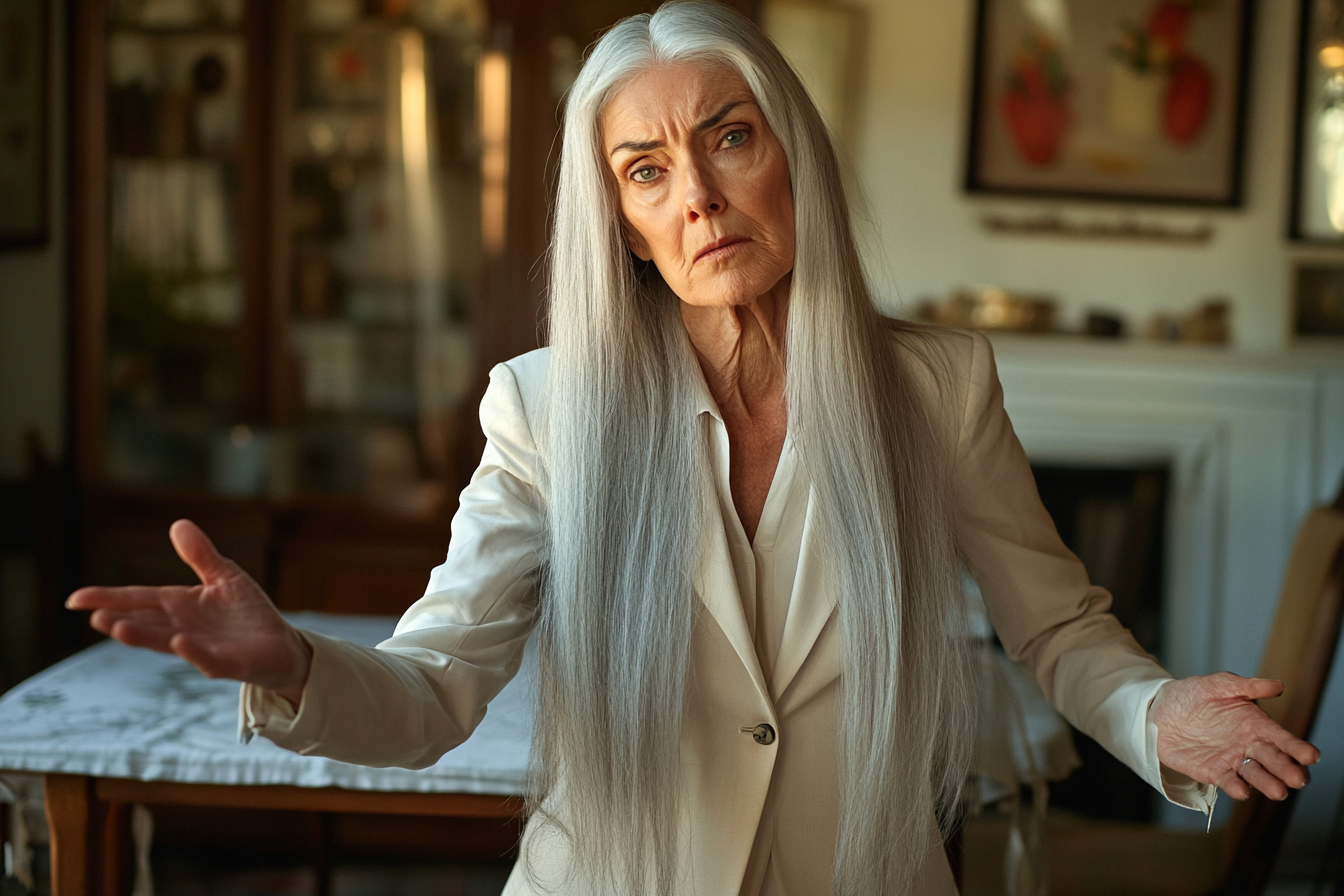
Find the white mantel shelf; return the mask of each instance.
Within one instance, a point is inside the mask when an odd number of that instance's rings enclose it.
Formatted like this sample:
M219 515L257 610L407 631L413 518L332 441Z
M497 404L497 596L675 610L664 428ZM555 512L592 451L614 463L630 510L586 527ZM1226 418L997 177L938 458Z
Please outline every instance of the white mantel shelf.
M993 334L991 338L1005 388L1005 402L1011 412L1060 406L1086 415L1101 412L1138 416L1166 412L1204 417L1231 414L1249 424L1264 424L1287 413L1293 419L1282 422L1301 425L1311 451L1267 467L1291 476L1306 474L1310 482L1308 503L1327 501L1336 494L1344 467L1344 339L1298 343L1281 352L1248 352L1223 347L1081 337ZM1037 446L1042 453L1058 454L1058 450L1044 444Z
M1344 373L1344 339L1301 340L1277 352L1253 352L1222 346L1186 343L1170 343L1128 338L1118 339L1059 334L1037 335L1002 332L988 334L998 356L1028 356L1046 359L1068 360L1073 359L1141 366L1151 365L1211 369L1306 370Z
M1168 465L1171 474L1167 526L1163 661L1178 676L1225 670L1253 676L1258 666L1296 528L1310 506L1332 500L1344 471L1344 345L1303 345L1277 353L1251 353L1223 348L1067 337L992 336L1009 416L1032 462L1097 466ZM1344 703L1344 664L1337 663L1331 689ZM1326 706L1322 718L1340 710Z

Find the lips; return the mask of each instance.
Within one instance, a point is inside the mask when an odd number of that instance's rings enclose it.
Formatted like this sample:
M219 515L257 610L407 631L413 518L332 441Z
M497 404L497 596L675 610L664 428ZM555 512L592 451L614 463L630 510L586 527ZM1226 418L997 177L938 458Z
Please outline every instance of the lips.
M724 236L710 243L701 249L695 256L693 263L697 263L719 250L732 246L745 243L750 242L749 238L737 236Z

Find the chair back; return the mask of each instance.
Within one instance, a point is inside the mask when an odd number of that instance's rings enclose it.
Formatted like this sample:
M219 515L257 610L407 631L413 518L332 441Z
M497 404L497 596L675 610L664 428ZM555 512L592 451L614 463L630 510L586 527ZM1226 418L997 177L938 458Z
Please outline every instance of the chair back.
M1344 605L1344 483L1333 505L1312 510L1300 527L1287 570L1258 676L1284 682L1284 696L1261 703L1265 711L1295 737L1307 738L1314 723L1333 660L1341 627L1341 610ZM1290 817L1297 791L1291 791L1288 799L1277 803L1258 793L1235 807L1225 836L1224 884L1220 891L1227 896L1257 896L1265 890Z

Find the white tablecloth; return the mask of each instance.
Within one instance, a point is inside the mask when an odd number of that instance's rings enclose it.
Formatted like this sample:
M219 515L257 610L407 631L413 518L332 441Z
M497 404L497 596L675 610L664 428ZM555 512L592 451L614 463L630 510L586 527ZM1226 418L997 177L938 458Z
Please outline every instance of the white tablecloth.
M536 662L530 646L520 674L493 700L483 721L471 738L427 770L377 769L288 752L259 737L245 745L238 743L237 682L207 679L183 660L107 641L80 653L31 678L0 697L0 770L238 785L283 784L370 790L510 794L522 793L530 737ZM982 709L977 771L1001 785L990 798L997 797L1020 781L1063 779L1077 764L1067 726L1047 705L1031 678L999 653L986 653L981 684ZM288 617L297 626L370 646L391 635L396 618L297 613Z
M423 770L377 769L292 753L258 737L245 745L238 743L238 682L207 679L181 659L105 641L34 676L0 697L0 770L236 785L289 785L389 791L456 792L510 795L521 793L530 741L535 660L530 651L521 672L490 705L484 720L467 742L447 754L434 766ZM287 617L297 626L370 646L392 635L396 618L296 613Z

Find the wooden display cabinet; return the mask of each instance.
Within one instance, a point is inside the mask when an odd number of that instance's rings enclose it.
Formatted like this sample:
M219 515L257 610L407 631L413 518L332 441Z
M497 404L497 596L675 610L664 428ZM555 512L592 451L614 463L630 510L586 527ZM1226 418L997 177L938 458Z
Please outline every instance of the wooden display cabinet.
M546 5L338 0L89 0L73 8L71 425L77 582L191 581L167 544L166 526L180 516L195 518L285 607L396 614L421 593L430 570L446 553L448 521L482 444L474 411L491 365L537 345L542 281L522 277L544 250L545 193L541 177L555 126L550 64L551 21Z
M70 420L73 497L64 511L74 563L66 584L192 580L167 544L166 526L179 516L195 518L286 607L399 614L447 551L449 521L483 444L475 412L491 365L536 347L540 337L549 165L554 165L559 103L585 49L606 25L657 3L617 0L84 0L72 6L71 329Z

